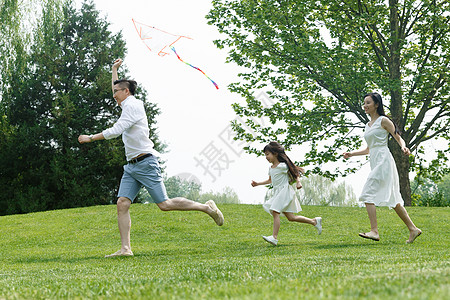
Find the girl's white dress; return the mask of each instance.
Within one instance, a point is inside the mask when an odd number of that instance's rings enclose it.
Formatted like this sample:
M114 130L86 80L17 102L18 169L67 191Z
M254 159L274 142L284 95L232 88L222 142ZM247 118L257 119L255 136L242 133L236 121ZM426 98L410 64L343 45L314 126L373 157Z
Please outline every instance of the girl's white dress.
M288 212L296 213L302 210L298 200L296 194L294 186L289 184L288 166L284 163L280 162L275 168L269 167L269 175L271 179L273 187L272 197L268 201L263 204L263 208L271 215L273 210L279 213Z
M364 136L369 148L370 156L370 161L371 171L361 193L359 200L365 203L372 203L378 206L386 206L393 208L400 203L403 207L403 200L400 191L399 180L396 165L392 155L387 145L388 142L389 132L381 127L381 122L384 116L381 116L370 126L366 124Z

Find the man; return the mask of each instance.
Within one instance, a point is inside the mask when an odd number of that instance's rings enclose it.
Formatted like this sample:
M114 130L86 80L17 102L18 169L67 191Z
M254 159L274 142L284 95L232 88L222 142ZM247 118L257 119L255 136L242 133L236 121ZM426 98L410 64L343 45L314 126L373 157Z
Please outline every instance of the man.
M223 215L214 202L210 200L203 204L180 197L169 199L164 185L158 161L156 157L158 153L153 148L154 144L149 138L149 131L147 118L143 103L134 97L137 82L130 80L119 80L117 71L122 63L122 59L117 59L112 66L112 82L113 96L122 110L120 118L112 127L94 135L80 135L77 140L81 143L87 143L99 140L115 138L122 134L128 164L124 166L124 172L120 184L117 204L118 224L121 240L121 249L116 252L104 257L127 256L132 256L130 241L131 220L129 210L131 204L134 200L142 186L146 188L157 206L163 211L177 210L184 211L202 211L212 217L218 226L222 226L224 221Z

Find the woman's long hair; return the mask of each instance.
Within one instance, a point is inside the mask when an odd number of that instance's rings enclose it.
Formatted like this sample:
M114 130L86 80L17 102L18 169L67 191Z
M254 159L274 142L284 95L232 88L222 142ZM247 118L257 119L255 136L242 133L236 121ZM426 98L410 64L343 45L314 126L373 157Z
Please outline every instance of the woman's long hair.
M365 99L366 97L370 96L376 105L378 103L377 112L380 116L384 116L388 118L388 119L392 121L395 127L395 133L401 135L401 132L399 128L395 122L389 117L385 114L384 108L381 95L375 92L371 93L369 93L364 96Z
M286 154L284 148L277 142L270 142L269 144L264 147L263 152L270 152L275 155L277 156L278 161L283 162L288 166L289 172L290 182L295 181L300 175L300 173L301 169L294 165L294 164Z

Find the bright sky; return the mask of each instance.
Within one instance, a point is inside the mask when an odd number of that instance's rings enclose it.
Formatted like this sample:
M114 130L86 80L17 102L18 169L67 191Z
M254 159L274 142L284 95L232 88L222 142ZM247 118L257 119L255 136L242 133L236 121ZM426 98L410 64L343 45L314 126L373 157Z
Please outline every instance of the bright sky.
M107 0L94 0L96 7L111 25L112 32L122 31L128 50L124 62L129 69L131 77L147 89L151 101L157 104L162 113L158 116L157 123L160 138L167 144L170 152L164 155L165 165L168 176L194 176L200 180L204 192L212 191L220 192L227 186L231 187L238 195L242 203L262 203L266 191L264 187L251 188L251 180L262 181L268 178L269 163L262 157L240 153L237 143L230 140L228 133L230 121L236 117L231 107L232 103L242 101L238 95L230 93L227 89L227 85L238 80L238 67L232 64L225 64L227 51L217 49L212 42L220 37L215 27L207 25L205 17L211 8L210 0L187 1L183 0L137 0L129 1ZM149 51L140 39L134 27L132 19L142 22L173 34L188 36L193 40L186 39L174 44L178 54L187 62L200 68L219 85L219 90L200 72L180 62L174 54L161 57ZM368 173L369 167L367 163L358 173L345 178L346 183L353 186L355 193L359 195ZM303 157L303 153L287 153L293 160ZM77 0L77 8L81 7L81 0Z

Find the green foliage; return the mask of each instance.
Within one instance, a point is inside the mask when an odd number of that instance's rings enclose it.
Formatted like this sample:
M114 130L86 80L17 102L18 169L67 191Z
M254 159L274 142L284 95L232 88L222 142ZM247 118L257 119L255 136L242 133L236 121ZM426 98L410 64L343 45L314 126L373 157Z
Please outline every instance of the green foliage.
M21 63L19 56L26 46L26 41L32 36L28 26L32 21L26 11L38 2L31 0L24 3L20 3L16 0L0 0L0 41L1 39L0 48L0 100L6 87L5 82L12 68L17 67L16 65Z
M408 207L409 214L424 233L411 246L404 243L408 236L407 228L393 211L386 208L377 210L381 241L375 242L358 238L358 231L370 227L366 212L363 208L306 206L302 208L307 216L322 216L324 228L321 236L311 225L290 223L283 217L278 246L274 247L263 241L261 237L271 231L272 219L259 205L219 205L225 217L225 226L217 227L211 218L199 212L162 212L154 205L132 204L131 209L132 225L131 238L134 257L111 259L105 259L104 255L116 251L120 246L115 206L100 206L0 217L0 264L2 268L0 279L0 298L7 299L259 299L447 299L449 294L449 279L450 273L448 244L450 228L448 220L449 208Z
M414 199L414 205L420 206L433 207L449 207L450 205L450 199L449 197L445 197L443 193L439 192L432 194L424 194L422 195L418 194L414 194L413 201Z
M261 145L276 139L288 149L295 144L309 148L300 164L316 166L343 160L341 154L346 151L361 148L361 130L369 119L361 107L364 94L377 90L384 96L386 108L403 133L404 140L417 157L426 158L418 150L420 144L428 140L440 137L449 141L448 130L450 126L449 70L450 28L449 1L379 1L352 1L248 0L214 0L212 9L207 16L210 25L215 25L224 36L215 42L216 46L228 50L228 62L233 62L242 67L241 80L230 85L228 89L245 97L245 103L234 103L233 108L243 122L234 122L233 127L237 134L237 138L252 143L247 150L251 153L257 153ZM408 174L411 162L414 170L419 164L419 160L408 161L395 144L389 143L399 171L403 198L409 198L409 183ZM312 172L329 177L344 176L356 170L359 166L348 164L346 168L338 167L331 170L316 167ZM448 146L435 161L436 169L441 169L441 175L449 170L446 161L450 151ZM254 95L265 91L275 104L266 106Z
M441 181L437 182L437 185L438 189L442 194L445 198L450 199L450 174L447 174L447 175L443 177Z
M238 196L234 190L230 187L225 187L222 192L217 192L215 193L211 191L210 192L202 193L200 196L199 202L205 203L207 201L211 199L215 201L216 203L221 204L239 204L240 202Z
M423 178L417 175L411 183L412 192L416 194L432 194L438 192L438 189L437 184L430 179L426 178Z
M194 181L184 180L179 177L174 176L163 180L166 187L167 193L169 198L179 197L183 197L191 200L198 201L200 197L201 184Z
M308 205L316 205L339 206L351 206L357 203L356 197L351 186L346 185L345 182L337 183L325 177L318 175L311 175L300 180L303 186L303 191L298 192L301 204Z
M413 191L413 205L421 206L440 207L450 207L450 175L448 174L435 184L431 179L427 178L422 178L418 175L411 184Z
M430 156L430 152L426 153L424 147L420 147L415 151L420 155L413 156L413 169L417 174L416 178L420 183L420 178L428 179L434 182L440 181L445 175L450 173L450 163L449 158L447 155L448 151L440 150L434 150L435 158L431 159L423 159L427 156Z
M2 134L0 140L1 159L0 186L8 196L1 200L0 214L22 213L43 210L111 203L115 198L115 193L121 177L124 159L122 142L118 139L82 145L77 142L78 134L98 133L112 125L120 115L120 110L111 95L111 63L118 57L124 57L126 49L121 34L112 34L108 29L109 23L100 17L93 4L84 3L80 11L76 11L70 2L47 1L42 4L42 18L35 29L28 51L16 51L15 58L17 63L9 69L2 91ZM145 103L153 138L159 144L155 131L155 116L160 112L153 103ZM138 97L146 95L141 88Z

